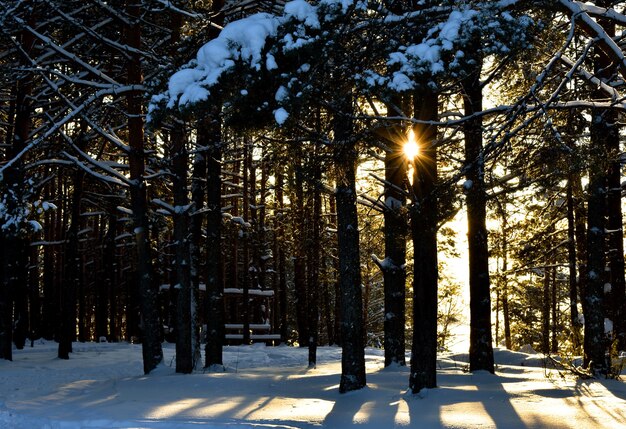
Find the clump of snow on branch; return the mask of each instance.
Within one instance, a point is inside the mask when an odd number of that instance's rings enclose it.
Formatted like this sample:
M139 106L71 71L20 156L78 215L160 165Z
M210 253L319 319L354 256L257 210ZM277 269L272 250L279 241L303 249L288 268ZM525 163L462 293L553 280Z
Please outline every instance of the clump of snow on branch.
M270 71L280 68L275 55L300 48L315 40L316 36L310 36L310 30L320 30L320 20L330 20L333 16L328 11L345 11L352 4L351 0L336 1L326 0L315 6L303 0L294 0L285 5L283 14L279 16L266 13L260 13L232 22L225 26L218 37L210 41L200 48L195 59L184 68L173 75L169 80L167 92L153 97L151 103L149 114L162 105L170 109L177 107L183 109L194 104L208 100L211 96L211 89L220 83L220 79L233 70L237 64L241 64L253 71L259 72L265 70ZM288 117L288 112L283 108L275 109L275 121L281 125ZM276 95L276 101L280 102L287 99L286 88L282 86L282 93ZM288 31L277 40L280 27L290 27ZM308 71L308 63L299 68L300 73Z
M220 91L224 97L224 107L237 106L237 99L245 98L246 108L255 107L251 114L262 112L272 115L277 125L283 125L291 116L294 103L310 92L307 79L313 64L315 70L342 51L335 38L351 32L355 34L369 28L373 33L400 30L404 33L397 42L376 46L375 55L383 59L375 69L369 63L357 68L356 81L367 91L381 88L387 91L402 92L416 88L416 82L426 82L433 86L439 75L447 74L453 77L462 77L473 61L473 50L479 49L482 56L507 54L518 46L528 46L527 31L532 22L527 16L514 16L506 10L513 1L479 2L470 5L453 2L429 11L411 12L388 19L381 15L379 6L361 1L345 0L322 0L313 4L303 0L293 0L285 4L282 15L260 13L227 24L218 36L200 48L195 59L171 77L166 92L152 98L149 115L162 108L186 110L201 102L209 101L213 92ZM260 100L254 99L257 95L249 91L256 84L264 91L274 91ZM472 45L476 37L480 38L479 48ZM347 24L352 30L340 30ZM415 28L420 28L418 35Z
M269 36L275 36L279 21L274 16L264 13L260 13L231 23L225 26L219 37L207 43L199 49L196 60L191 67L179 71L170 78L168 88L169 100L166 107L173 108L178 102L178 105L193 104L207 99L210 95L209 88L215 85L223 74L235 66L235 61L246 61L251 68L258 70L262 67L262 51Z
M367 88L384 87L396 93L416 89L416 82L427 82L433 86L436 77L445 73L453 77L462 77L471 64L473 56L477 53L482 56L493 55L506 55L517 47L528 47L528 30L533 21L527 16L515 17L504 9L512 5L512 1L476 3L471 7L461 4L452 8L446 18L429 29L419 43L401 45L396 50L389 53L387 62L388 70L383 73L373 70L366 70L357 77ZM410 23L413 18L413 13L408 13L403 16L396 16L386 21L396 23L403 22ZM480 38L480 46L472 46L472 40L475 36Z
M15 236L39 232L43 229L37 218L38 216L49 210L57 209L54 204L44 201L37 200L33 202L25 198L21 198L15 194L13 190L5 190L0 201L0 229L3 233Z

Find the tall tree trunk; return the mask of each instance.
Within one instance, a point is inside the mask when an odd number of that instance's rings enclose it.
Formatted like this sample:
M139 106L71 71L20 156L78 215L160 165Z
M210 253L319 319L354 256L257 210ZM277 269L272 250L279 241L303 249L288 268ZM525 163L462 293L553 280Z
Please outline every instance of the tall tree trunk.
M411 214L411 228L414 251L413 307L413 340L411 354L411 367L409 385L413 393L417 393L423 389L436 387L437 331L438 273L437 246L437 228L438 214L436 185L437 179L437 127L429 125L416 126L415 133L420 148L418 158L414 160ZM414 94L414 118L425 121L438 121L438 96L425 89L420 93Z
M573 189L574 173L569 173L566 193L567 205L567 220L568 242L567 248L568 254L569 290L570 323L571 327L571 336L573 348L577 353L580 348L581 344L581 324L579 319L578 306L577 267L576 237L575 234L575 213L574 209L575 205L573 193Z
M277 253L276 260L278 267L278 309L279 331L281 338L281 342L286 342L288 338L287 309L287 284L286 255L284 247L278 241L286 239L284 226L285 222L284 211L284 176L282 168L279 166L276 172L276 201L277 209L275 214L276 224L276 243Z
M505 347L510 350L512 349L510 318L508 295L509 295L508 280L507 269L508 271L508 238L507 215L504 207L501 207L502 235L502 253L501 282L502 280L501 297L504 331Z
M28 241L23 237L17 242L17 247L12 250L18 262L16 266L15 278L14 305L14 330L13 341L17 349L20 350L24 348L28 334L29 309L28 296L29 292L28 281Z
M384 286L384 337L385 367L394 364L405 366L405 336L406 252L407 218L405 189L407 178L407 163L403 153L403 147L395 135L385 141L390 150L385 153L385 209L384 214L385 258L382 267Z
M242 341L244 345L250 344L250 300L249 295L250 283L250 254L251 228L242 224L243 235L244 239L242 253L242 267L243 301L242 305L243 329L243 337ZM244 222L249 222L250 218L250 181L252 158L251 142L245 140L243 144L243 195L242 214Z
M579 296L583 315L587 314L587 300L585 299L587 292L587 219L586 208L584 202L585 198L580 177L577 173L572 181L572 188L574 199L574 217L575 229L576 253L578 269L577 286ZM580 336L580 347L584 347L584 342L583 335ZM581 323L582 332L584 333L584 323Z
M607 117L608 111L593 110L592 115L589 184L587 207L587 265L585 293L583 299L585 303L584 310L585 321L584 328L584 345L585 365L590 367L593 372L602 372L607 370L607 363L605 358L606 346L604 327L604 310L605 256L606 176L605 148L607 139L616 129Z
M198 302L198 298L200 286L200 273L202 270L201 255L202 227L205 214L202 210L204 204L205 190L204 181L207 169L206 153L206 149L199 147L193 159L191 186L191 198L194 209L194 213L191 217L190 233L191 233L190 249L191 257L191 275L190 279L195 301ZM195 338L194 355L196 355L200 347L200 333L199 329L194 329ZM196 363L200 361L200 357L195 356ZM202 127L197 131L201 133Z
M605 354L607 350L605 331L604 293L606 261L606 249L607 183L609 166L607 150L614 145L613 141L619 141L617 123L617 116L612 110L596 109L591 110L589 162L589 178L587 208L587 281L584 298L585 304L584 345L584 363L594 374L607 373L609 366ZM614 77L615 68L610 58L600 49L595 49L594 70L599 79L605 82L611 81ZM600 24L609 36L615 36L615 26L611 21L599 20ZM610 0L598 1L598 6L610 6ZM604 98L603 92L596 90L593 98Z
M185 139L184 127L182 123L174 122L170 136L172 145L172 169L173 177L172 182L174 206L176 210L173 215L174 229L173 236L175 244L175 270L177 291L176 310L176 373L191 373L195 367L194 363L192 321L192 315L196 309L192 309L193 298L192 300L191 270L190 223L188 210L189 200L187 186L188 156Z
M355 143L351 140L353 131L352 112L352 97L348 96L341 104L341 109L334 116L333 123L336 171L336 195L339 265L339 287L341 295L341 323L342 369L339 389L340 393L360 389L366 385L366 380L363 335L362 304L358 220L356 203L357 199L355 181L357 154Z
M542 332L541 330L542 346L541 352L547 355L550 353L550 299L550 277L548 265L551 259L546 259L544 268L542 305L541 310Z
M559 308L558 295L558 287L556 275L556 267L552 267L550 271L551 275L551 281L552 285L551 294L551 331L552 335L551 348L550 352L554 354L558 353L558 312Z
M586 304L584 310L584 348L585 364L594 372L606 371L607 367L605 358L606 344L604 330L604 311L603 311L605 275L605 240L606 186L606 176L602 167L604 156L603 139L606 134L611 132L602 116L602 112L594 111L592 118L591 133L592 149L590 164L590 171L587 222L587 257L586 290L583 298Z
M144 373L148 374L163 360L163 354L161 343L157 302L158 292L153 283L152 262L150 253L147 196L147 191L144 177L145 163L142 103L142 94L140 90L129 92L127 99L128 121L129 161L131 185L130 190L137 258L137 267L138 285L143 331L142 348ZM141 4L130 0L125 8L132 22L127 27L127 44L137 50L141 50L141 24L142 8ZM127 70L128 84L133 85L141 85L142 79L141 57L138 51L130 54Z
M19 211L24 199L26 190L24 180L23 162L20 158L3 172L2 182L3 200L5 205L6 217L0 220L0 244L3 250L0 272L0 337L0 358L12 361L13 324L15 320L20 321L23 305L17 300L17 309L13 309L14 301L18 296L27 295L26 278L24 274L24 267L27 261L26 244L23 234L20 230L22 226ZM7 118L9 123L13 123L13 127L7 134L7 138L12 137L12 141L7 141L6 162L14 159L26 145L30 138L31 124L31 112L32 74L28 72L20 77L15 87L14 117ZM29 56L34 46L34 38L30 32L24 30L21 36L21 45L25 54ZM35 11L31 10L27 23L32 26L36 23ZM17 338L19 346L23 347L22 340L18 334ZM23 61L28 65L28 60Z
M314 183L312 189L313 210L311 216L311 231L308 264L308 302L309 354L308 364L310 368L314 368L316 364L317 349L319 336L319 300L320 286L319 282L320 276L320 245L321 235L320 231L321 215L321 194L320 190L321 182L321 168L319 164L315 164L313 176Z
M324 280L321 285L322 289L323 309L323 313L325 328L328 344L329 345L335 344L334 331L334 321L332 315L333 311L331 297L330 293L331 285L328 281ZM328 262L325 258L322 267L328 267Z
M29 311L29 335L32 347L35 341L41 337L42 319L42 304L40 296L40 273L39 264L40 246L32 246L30 250L29 261L29 298L28 296L30 310Z
M117 234L117 217L112 210L107 214L108 224L107 231L104 240L104 244L103 248L104 252L103 258L104 276L104 282L106 286L106 291L107 297L105 298L108 303L108 333L109 331L108 341L115 342L120 341L121 337L118 332L118 311L119 307L118 302L118 294L119 286L116 280L118 268L116 261L116 247L115 238Z
M484 174L485 163L483 149L482 124L482 117L477 116L464 122L465 146L465 166L466 180L465 184L468 225L470 303L470 371L484 370L494 373L494 361L492 344L490 282L488 260L489 255L486 222L486 207L487 199ZM482 111L482 89L480 77L483 60L477 54L475 60L477 65L470 75L462 81L464 109L466 118ZM475 40L474 43L477 48L480 40Z
M83 191L84 171L78 169L74 172L73 183L73 191L71 201L69 227L65 241L64 276L63 289L61 292L61 314L59 332L59 338L58 357L61 359L69 359L69 355L72 351L72 343L76 337L76 294L79 288L80 279L80 275L78 231L80 230L80 223L81 203Z
M7 360L12 360L12 333L13 311L13 301L10 287L8 280L8 264L3 263L0 267L0 273L2 280L2 284L0 284L0 358ZM8 240L6 240L4 234L0 234L0 256L3 262L8 260L7 244Z
M296 154L294 180L295 178L295 199L294 203L295 207L293 234L297 235L294 239L294 282L296 313L296 321L298 329L298 342L300 347L304 347L308 346L309 336L309 331L307 313L308 304L307 299L308 295L307 290L306 259L305 254L304 241L301 236L304 235L305 228L304 224L305 220L305 212L304 203L305 195L304 191L303 168L301 162L302 155L299 150Z
M206 196L207 200L206 253L206 301L205 318L207 326L205 353L205 367L223 364L222 353L224 338L224 302L223 297L224 289L222 267L222 243L221 182L222 142L221 125L219 115L219 109L215 108L212 113L211 118L205 122L206 128L202 134L204 139L201 145L207 147L207 188Z
M626 350L626 297L625 278L623 218L622 213L622 201L620 147L619 129L614 131L606 141L609 161L607 180L607 200L608 262L610 269L610 280L611 288L608 299L611 304L609 310L609 317L613 324L613 330L614 338L617 342L617 350ZM612 125L617 127L617 120Z
M53 340L55 336L55 328L58 324L56 318L57 305L55 301L56 292L55 287L54 252L54 246L47 244L42 247L43 257L43 266L42 281L43 293L41 334L44 339L49 340ZM53 241L56 221L57 210L47 210L44 215L44 242L49 243ZM43 197L44 201L49 201L50 195L49 188L53 185L49 183L46 186Z
M335 344L339 346L342 344L341 337L341 295L339 279L340 267L338 258L331 258L332 264L331 270L336 274L332 279L331 289L334 296L334 307L333 311L334 315L333 335L335 340ZM329 222L333 227L337 228L337 219L336 198L332 197L329 200L329 204L330 218Z
M189 209L189 196L187 182L187 177L189 158L186 142L184 123L174 120L170 136L171 141L173 184L172 182L174 205L177 210L173 215L174 229L173 237L175 244L175 267L174 271L178 288L176 307L176 372L183 373L191 373L198 363L199 355L199 337L197 307L197 289L192 279L192 270L195 266L192 255L193 249L193 242ZM170 12L170 58L176 58L179 45L183 21L181 13Z

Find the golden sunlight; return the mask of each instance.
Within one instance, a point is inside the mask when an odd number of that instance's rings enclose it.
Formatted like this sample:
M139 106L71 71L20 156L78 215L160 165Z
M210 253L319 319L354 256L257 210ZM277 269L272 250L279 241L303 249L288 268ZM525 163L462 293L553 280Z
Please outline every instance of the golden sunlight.
M414 159L419 153L419 147L415 135L414 130L410 129L408 134L408 138L406 142L403 147L404 155L410 160Z

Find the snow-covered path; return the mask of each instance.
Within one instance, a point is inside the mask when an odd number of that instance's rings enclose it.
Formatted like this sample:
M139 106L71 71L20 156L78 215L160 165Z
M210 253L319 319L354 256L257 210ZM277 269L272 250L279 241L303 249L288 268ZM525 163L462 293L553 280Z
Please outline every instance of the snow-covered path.
M263 428L346 428L351 427L379 429L395 427L429 428L626 428L626 382L606 380L592 382L560 377L554 370L548 379L538 356L500 350L496 352L497 376L486 373L471 374L464 372L466 356L445 355L440 361L439 387L416 397L407 393L408 369L399 367L383 369L381 350L367 349L368 388L342 395L337 392L340 367L340 348L320 348L317 369L306 369L307 350L287 347L226 347L225 356L226 372L176 375L173 368L173 346L167 345L165 351L166 363L149 376L142 376L141 346L125 344L74 344L75 352L69 362L56 359L56 343L37 343L36 347L14 352L14 362L0 361L0 428L22 429L127 428L230 428L234 429Z

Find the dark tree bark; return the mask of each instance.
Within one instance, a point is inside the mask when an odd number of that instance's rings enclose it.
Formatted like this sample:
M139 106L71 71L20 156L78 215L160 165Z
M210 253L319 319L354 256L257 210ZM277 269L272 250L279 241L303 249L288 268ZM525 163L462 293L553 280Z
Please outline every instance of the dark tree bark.
M608 297L611 304L609 309L609 318L613 323L613 329L614 337L617 342L617 350L626 350L626 304L625 269L624 259L622 201L620 147L619 130L615 130L606 141L609 161L607 180L607 202L608 260L610 271L610 278L611 290ZM617 126L617 120L612 126Z
M557 291L558 287L556 279L556 267L552 267L550 271L551 277L551 343L551 347L550 351L554 354L558 353L558 313L559 307Z
M468 221L469 267L470 303L470 371L484 370L494 373L494 365L491 326L491 308L490 285L488 259L489 255L486 222L486 204L487 200L484 173L484 161L482 127L482 117L478 116L468 120L464 124L465 144L466 201ZM462 82L465 116L469 116L482 111L482 88L480 78L482 60L477 54L475 59L477 66ZM477 39L474 44L480 43Z
M551 300L550 287L550 278L548 264L549 260L546 260L546 264L544 268L542 304L541 310L542 332L541 330L542 345L541 352L547 355L550 353L550 304Z
M407 216L405 191L407 178L407 164L403 151L402 142L398 140L397 136L392 135L386 142L390 150L385 154L385 209L384 214L385 258L382 267L384 286L384 335L385 367L392 364L405 365L405 333L406 255Z
M75 292L78 298L77 303L78 315L76 321L78 325L77 327L75 323L75 329L78 328L78 341L84 343L88 337L88 324L90 324L90 317L88 317L89 311L87 308L87 288L86 284L87 280L87 276L85 272L85 255L79 251L79 253L76 259L77 269L78 274L76 278L76 285Z
M250 344L250 301L249 297L250 281L250 228L242 224L243 236L242 263L242 284L243 294L242 299L243 336L242 343L246 345ZM243 146L243 194L242 215L245 222L250 221L250 190L252 155L250 148L251 143L248 141L244 141Z
M53 340L55 336L55 330L58 325L56 315L57 311L55 279L54 246L50 245L44 245L42 250L43 252L43 263L42 284L43 288L42 319L41 336L47 340ZM49 243L53 240L57 215L56 210L47 210L44 215L44 241ZM48 188L52 185L48 184L44 193L44 200L48 202L50 195Z
M108 341L113 342L119 341L121 336L118 332L118 295L117 293L119 286L116 281L118 268L116 262L116 247L115 238L117 234L117 216L112 211L107 214L108 224L103 247L104 253L103 257L104 277L106 288L108 307L108 330L109 332Z
M298 329L298 343L300 347L304 347L308 346L309 338L309 330L307 312L308 304L307 299L308 295L307 290L306 259L303 236L304 234L305 210L304 206L305 192L304 193L303 167L301 163L302 154L299 151L296 153L294 178L295 180L295 199L294 203L295 207L293 232L294 236L294 282L296 313L296 321Z
M319 334L319 297L320 287L319 283L320 275L320 245L321 235L320 231L321 215L321 168L319 164L315 162L313 177L314 183L311 192L312 192L313 208L311 215L310 241L308 261L308 310L309 347L308 360L308 366L313 369L316 365L316 357Z
M574 199L574 212L576 251L578 270L577 283L577 287L583 315L587 313L587 302L585 298L587 289L587 223L586 208L584 202L584 195L580 176L577 174L572 182L572 188ZM583 338L581 334L580 341L580 347L584 347ZM584 330L584 325L581 323L580 327Z
M508 269L508 231L507 214L503 205L499 204L498 207L500 213L502 225L502 246L501 250L502 254L501 280L502 284L501 291L501 299L504 329L505 347L510 350L512 349L509 303L508 298L509 293L508 282L508 277L507 273Z
M334 333L335 341L338 346L342 346L342 330L341 326L342 314L342 295L340 286L340 262L338 257L333 260L333 268L336 275L336 279L333 285L335 301L335 305L334 312L335 316L334 321ZM331 198L329 203L332 220L332 225L338 225L337 218L336 198Z
M417 393L423 389L436 387L437 329L438 268L437 253L437 226L438 216L436 184L437 180L437 152L436 148L437 130L436 126L416 126L415 134L420 148L419 158L414 160L411 213L411 228L414 251L413 307L413 338L411 354L411 367L409 385L413 393ZM414 117L421 120L438 121L438 96L425 89L414 95Z
M20 318L25 316L20 300L22 295L27 296L26 277L23 269L27 261L26 244L25 239L20 231L18 211L24 197L25 188L23 166L23 162L20 158L10 166L5 166L1 183L3 194L3 201L6 205L6 218L0 220L0 245L2 249L0 265L0 331L0 358L7 360L12 360L12 343L16 338L18 346L23 347L23 339L20 331L15 339L13 335L14 322L23 323ZM32 74L27 72L17 80L13 94L15 98L13 115L7 121L14 126L7 134L6 161L13 160L25 146L30 139L32 105L31 101L32 85ZM29 56L33 49L35 41L31 33L25 30L21 35L21 45L25 54ZM28 24L32 26L36 23L35 11L32 10L28 19ZM15 298L17 306L14 310ZM11 219L12 215L18 217Z
M69 359L69 355L72 351L72 343L76 338L76 295L79 288L81 272L80 274L78 231L80 230L80 223L81 203L83 191L84 171L78 168L74 173L73 178L73 190L71 201L69 227L66 236L66 242L64 264L65 266L63 288L61 292L61 306L58 355L59 359ZM80 143L79 147L84 145Z
M163 354L160 338L159 317L157 309L157 300L158 292L153 282L152 261L150 254L148 213L146 184L144 179L145 163L142 104L142 94L140 90L129 92L127 99L128 121L129 161L131 185L130 191L136 249L137 253L137 266L138 288L140 303L143 332L142 343L143 365L144 373L148 374L163 360ZM141 23L142 5L132 1L127 4L126 9L131 21L126 30L127 44L137 50L141 50ZM140 54L136 52L129 54L131 58L128 63L127 70L128 84L141 84L143 79Z
M606 357L608 343L606 338L604 325L605 313L604 286L606 282L605 274L606 264L606 250L607 182L609 171L608 151L619 141L616 112L597 108L591 110L589 161L589 179L587 203L587 269L586 276L587 282L583 299L586 304L584 308L584 365L595 374L606 373L610 367ZM594 50L594 70L597 77L606 83L614 78L615 68L611 60L604 51L598 48ZM599 23L610 37L615 35L615 25L609 21L600 19ZM594 98L603 98L604 94L597 88L593 93ZM609 1L599 1L598 6L610 6Z
M279 332L283 343L287 341L288 337L287 306L287 278L286 255L284 247L279 241L285 240L285 233L284 226L285 220L283 216L284 208L284 176L282 168L278 167L276 173L276 201L277 209L275 214L276 224L275 228L276 232L275 237L277 251L276 256L278 283L278 310Z
M205 215L202 209L204 205L205 193L205 179L207 168L206 153L206 149L202 148L198 148L193 160L191 187L191 200L195 211L191 217L190 233L191 233L190 249L191 257L191 275L190 279L195 299L198 303L198 292L200 288L200 275L203 265L201 259L202 227ZM200 346L199 329L196 329L194 333L199 348ZM202 133L202 126L197 132Z
M206 309L205 309L207 329L205 352L205 367L210 367L214 365L223 365L222 350L224 339L224 303L223 296L224 290L222 266L222 246L221 236L222 232L221 195L221 178L222 146L221 125L219 117L219 112L216 108L212 113L211 118L205 122L206 127L201 135L205 138L200 144L206 147L207 167L206 196L207 200L206 253Z
M331 286L328 281L323 281L321 285L322 289L323 309L323 314L326 333L327 337L328 345L332 345L335 344L334 331L334 321L332 315L333 311L330 292ZM323 264L324 267L328 266L328 262L326 259Z
M29 259L28 250L28 243L25 237L21 237L18 241L12 253L18 262L15 267L15 280L14 284L15 288L14 295L14 329L13 342L18 350L24 349L29 329L29 308L28 297L29 293L28 280L28 263Z
M34 341L41 338L42 316L42 302L40 296L40 274L41 272L39 268L40 246L32 246L29 253L29 286L29 294L28 298L30 310L29 311L29 336L31 343L31 348L34 344Z
M362 304L359 241L358 220L356 203L357 199L355 181L357 154L355 144L352 140L353 126L351 115L352 109L352 97L348 96L342 103L339 112L335 114L333 121L336 175L336 195L339 265L339 286L341 294L341 323L342 369L339 391L342 393L363 388L366 384L366 380L363 335Z
M579 351L581 344L581 324L579 319L578 306L577 265L576 239L575 232L575 210L574 212L575 203L573 193L573 189L574 173L569 173L566 193L567 205L567 222L568 242L567 246L568 256L569 288L569 298L571 334L572 342L575 351Z
M0 286L0 358L7 360L12 360L12 341L13 301L11 291L8 281L7 264L3 263L0 267L0 274L2 277L2 283ZM0 256L4 262L8 260L7 249L7 241L2 233L0 236Z
M178 290L176 301L176 373L192 373L194 366L192 319L195 309L191 307L194 302L192 298L191 272L190 223L188 209L189 201L187 185L188 155L186 145L183 124L175 122L170 135L172 151L172 165L171 169L173 174L172 182L174 206L176 210L173 216L174 228L173 237L175 244L175 271L176 285Z
M584 310L585 321L584 326L584 363L594 372L602 372L607 370L607 365L605 357L606 345L604 330L604 320L605 248L606 176L603 168L604 160L604 140L607 134L613 132L614 128L607 126L606 118L601 117L603 112L594 111L592 116L591 135L591 143L592 149L590 163L587 223L587 257L586 290L583 298L586 304Z

